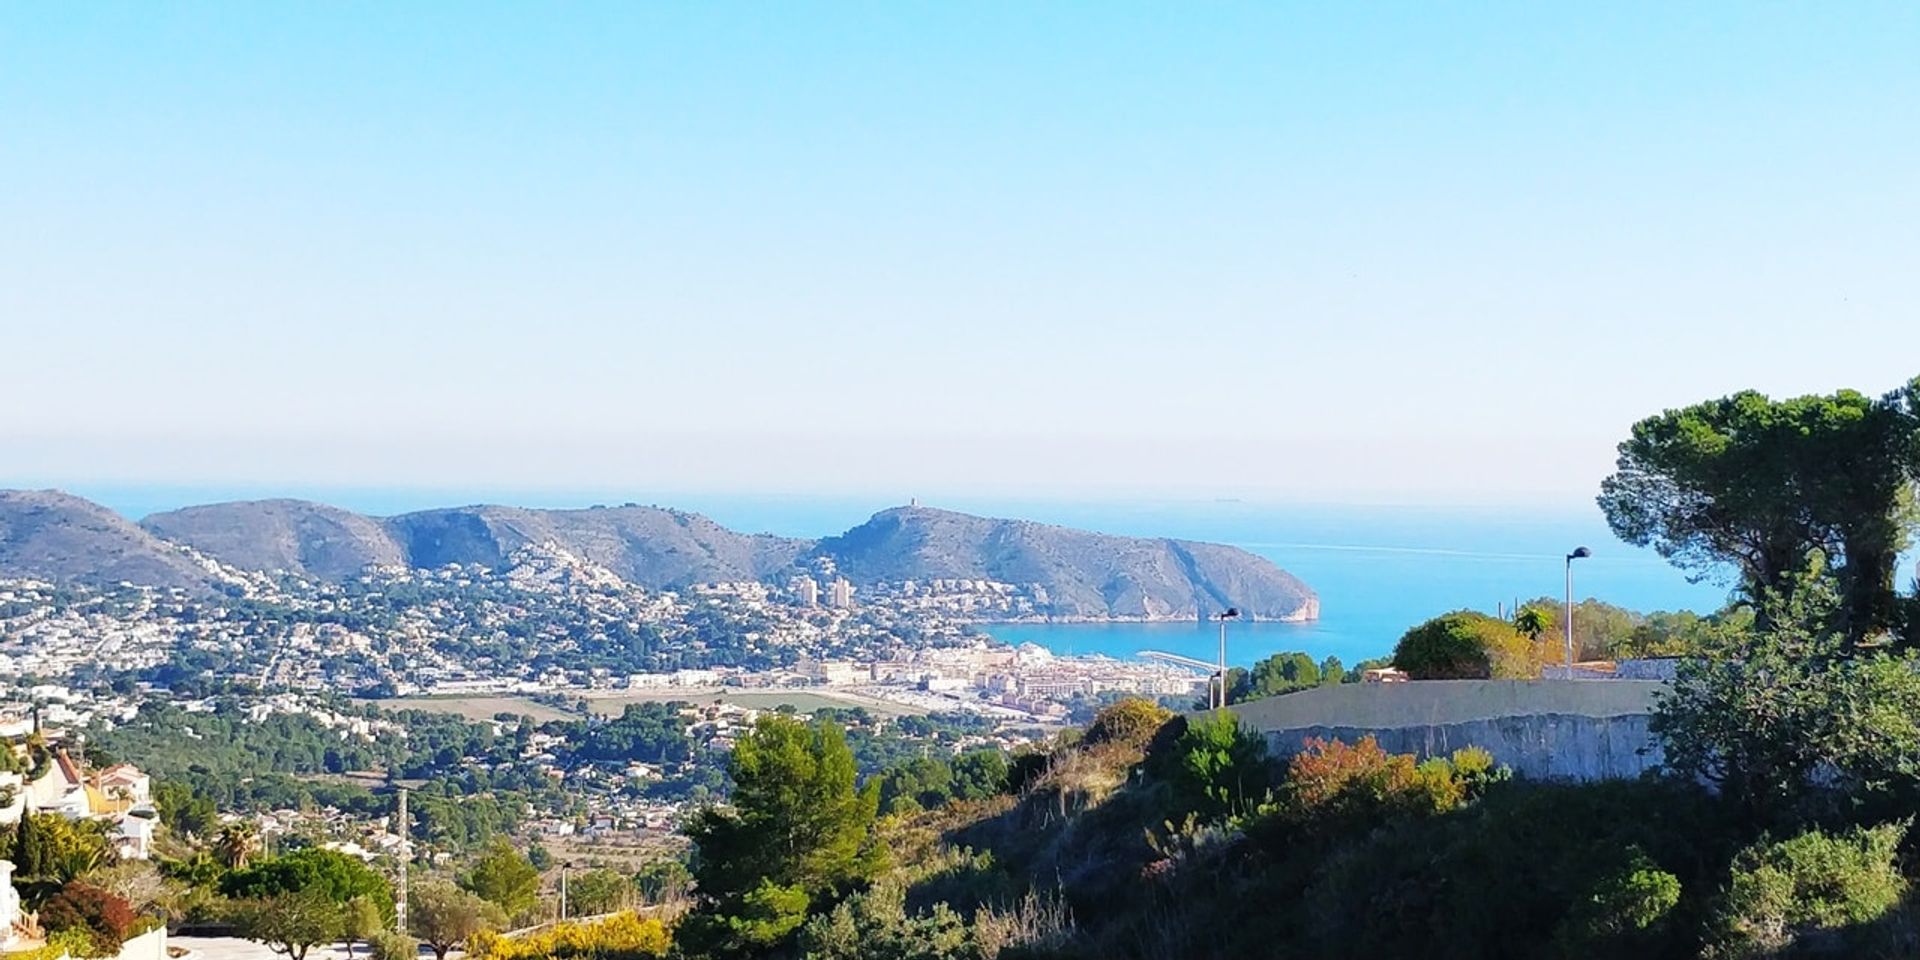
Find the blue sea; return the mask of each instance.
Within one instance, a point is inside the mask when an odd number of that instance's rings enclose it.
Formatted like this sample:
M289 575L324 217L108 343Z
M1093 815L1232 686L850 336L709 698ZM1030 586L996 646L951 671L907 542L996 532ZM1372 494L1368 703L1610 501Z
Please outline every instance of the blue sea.
M1193 500L1086 502L957 498L928 501L927 505L985 515L1015 517L1127 535L1174 537L1230 543L1260 554L1303 579L1321 598L1321 619L1308 624L1236 623L1229 626L1229 660L1243 666L1280 650L1303 650L1318 659L1333 654L1347 663L1387 654L1407 627L1440 613L1467 607L1492 612L1517 600L1563 595L1563 557L1576 546L1588 546L1594 556L1575 565L1575 593L1634 609L1714 611L1726 601L1725 585L1695 584L1652 552L1616 540L1591 501L1525 508L1316 505ZM695 510L735 529L811 538L839 533L894 503L854 498L760 497L601 492L559 494L493 490L425 491L102 488L79 486L70 489L135 517L196 502L293 495L379 515L480 501L561 508L634 501ZM1009 642L1034 642L1062 654L1104 654L1127 659L1148 648L1212 660L1217 640L1212 625L1198 624L1067 624L990 626L986 632Z

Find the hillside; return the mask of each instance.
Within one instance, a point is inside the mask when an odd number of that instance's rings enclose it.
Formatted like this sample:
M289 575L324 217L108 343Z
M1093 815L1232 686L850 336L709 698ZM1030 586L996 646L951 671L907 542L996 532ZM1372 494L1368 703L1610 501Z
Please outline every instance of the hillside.
M381 519L307 501L273 500L197 506L147 517L142 525L153 533L191 546L241 569L289 571L329 579L348 577L372 563L431 568L456 563L501 567L508 555L521 546L550 544L608 568L627 580L654 588L706 581L762 579L784 568L811 545L808 541L735 533L700 515L652 507L630 506L571 510L542 510L486 505L427 510Z
M26 577L64 584L109 585L123 581L154 586L206 590L214 582L210 572L190 555L104 507L87 500L56 491L0 490L0 576Z
M550 543L611 570L630 581L654 588L712 581L765 579L787 568L810 546L810 541L732 531L699 514L655 507L629 506L567 510L539 510L497 506L478 506L423 511L390 518L382 526L400 545L412 566L431 567L456 562L499 566L505 556L522 545Z
M729 580L778 580L815 560L825 560L858 585L946 579L987 580L1017 585L1035 599L1037 612L1056 619L1188 619L1234 605L1258 620L1314 619L1319 602L1307 585L1264 559L1234 547L1187 541L1116 536L1019 520L986 518L916 506L887 509L844 534L818 541L739 533L698 514L641 505L558 510L482 505L435 509L379 518L315 502L284 499L209 504L156 514L135 525L97 504L56 492L12 492L0 499L0 574L65 581L110 582L121 580L172 586L206 583L208 574L178 544L234 568L341 580L375 564L431 568L457 562L499 568L521 546L554 546L650 589Z
M1315 619L1319 602L1308 585L1264 559L1235 547L1186 541L1115 536L1026 521L986 518L917 506L888 509L844 534L821 541L815 552L830 557L855 583L946 578L984 579L1041 586L1050 602L1046 612L1057 618L1119 617L1149 619L1190 618L1233 605L1257 619Z
M277 499L196 506L149 516L140 525L156 537L190 546L240 569L287 572L327 579L341 579L372 565L403 564L408 560L404 552L377 520L342 509L308 501Z

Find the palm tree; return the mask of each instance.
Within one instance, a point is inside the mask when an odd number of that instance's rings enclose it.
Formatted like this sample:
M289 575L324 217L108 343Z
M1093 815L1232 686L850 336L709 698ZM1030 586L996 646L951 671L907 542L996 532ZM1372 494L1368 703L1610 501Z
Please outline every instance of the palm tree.
M214 846L215 855L229 870L243 870L260 847L260 838L256 827L250 821L235 821L223 829L216 839Z

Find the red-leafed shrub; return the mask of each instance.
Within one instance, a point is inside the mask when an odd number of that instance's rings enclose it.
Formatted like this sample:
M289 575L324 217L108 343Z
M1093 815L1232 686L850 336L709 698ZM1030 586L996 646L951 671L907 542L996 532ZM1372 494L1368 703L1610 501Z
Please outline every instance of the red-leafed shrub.
M1435 758L1418 763L1412 754L1390 754L1369 736L1352 745L1339 741L1308 740L1306 749L1292 757L1282 793L1282 811L1296 824L1350 824L1398 814L1429 814L1450 811L1476 796L1486 783L1504 776L1485 751L1470 747L1456 752L1452 758Z
M84 930L92 936L97 948L110 954L134 933L140 918L127 900L105 889L76 879L69 882L43 904L39 911L40 924L51 934L71 930Z

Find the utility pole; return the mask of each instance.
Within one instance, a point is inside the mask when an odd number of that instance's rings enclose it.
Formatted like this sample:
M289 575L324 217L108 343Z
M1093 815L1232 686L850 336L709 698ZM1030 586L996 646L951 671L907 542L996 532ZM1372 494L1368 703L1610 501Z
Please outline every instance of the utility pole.
M400 835L399 856L396 890L396 931L404 934L407 929L408 897L408 873L411 856L410 825L408 813L408 790L403 787L398 790L396 816L396 832Z

